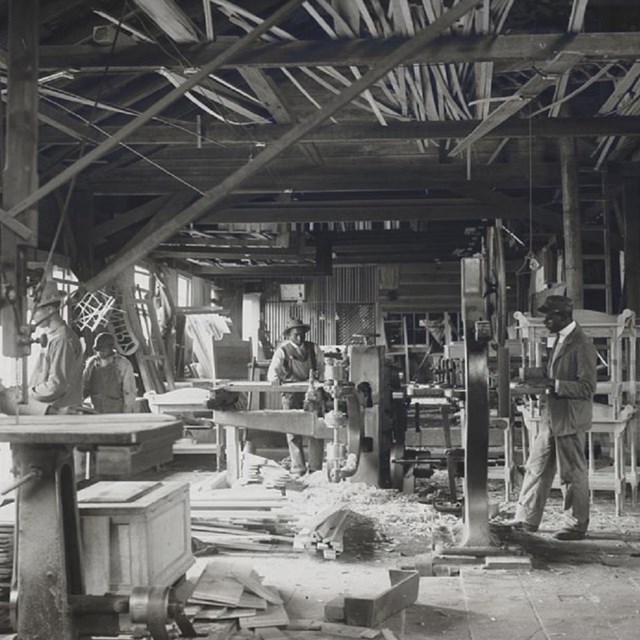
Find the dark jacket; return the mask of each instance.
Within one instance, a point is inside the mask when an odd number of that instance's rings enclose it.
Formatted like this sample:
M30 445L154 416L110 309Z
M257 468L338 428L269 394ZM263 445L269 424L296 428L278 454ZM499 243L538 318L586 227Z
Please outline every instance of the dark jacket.
M549 427L553 436L559 436L588 431L592 425L593 396L596 389L596 373L597 353L592 341L578 325L558 348L549 377L557 381L556 386L557 391L551 394L548 399L547 414Z

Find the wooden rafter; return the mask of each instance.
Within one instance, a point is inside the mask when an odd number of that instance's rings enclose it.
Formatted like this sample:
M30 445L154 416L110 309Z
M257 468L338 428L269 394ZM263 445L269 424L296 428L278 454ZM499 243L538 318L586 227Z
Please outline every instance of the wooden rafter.
M456 145L449 155L454 156L464 151L500 124L510 118L522 109L547 88L555 84L559 75L564 73L577 64L583 57L582 53L561 52L550 62L545 65L512 96L510 96L485 119L475 130Z
M480 125L481 120L425 122L394 122L383 128L374 123L357 120L321 126L303 138L303 142L340 144L356 141L388 141L392 140L464 138ZM640 116L612 116L605 117L577 117L561 121L553 119L536 120L533 126L537 137L555 138L567 135L582 137L606 135L640 136ZM201 146L209 148L225 145L252 145L273 142L289 129L290 125L272 125L252 126L236 129L223 125L210 125L204 137L200 141ZM147 125L131 135L126 142L129 146L157 144L195 147L198 135L196 130L191 131L181 128ZM523 118L512 118L488 132L485 138L529 138L529 121ZM42 129L40 136L40 143L50 145L75 144L76 137L71 138L71 131ZM105 134L111 135L119 129L112 127L104 127ZM275 114L275 105L269 102L269 110Z
M133 132L152 119L199 82L236 55L246 49L264 33L301 4L302 0L290 0L286 4L252 32L205 65L182 84L164 96L148 109L122 128L115 134L78 160L47 183L37 189L7 212L0 210L0 220L5 214L12 218L77 175L93 162L103 156L125 139Z
M477 36L442 36L406 61L412 64L464 64L480 62L493 62L509 69L528 69L532 65L550 60L561 51L568 48L582 52L586 60L635 60L640 49L640 32L610 32L605 33L551 34L520 34ZM154 45L139 44L114 52L111 56L99 49L86 45L42 45L41 50L41 70L48 71L72 68L78 74L102 74L107 64L111 73L135 73L154 72L159 68L182 69L183 60L189 60L193 66L205 64L230 47L238 39L221 37L215 42L193 46L177 46L179 56L173 56ZM338 67L351 65L368 66L375 64L408 39L395 36L386 38L275 42L258 44L225 63L223 67L255 66L263 68L278 68L330 66Z
M222 205L233 191L262 170L285 150L298 142L309 132L336 113L355 98L433 39L476 5L479 0L462 0L432 24L394 51L320 110L293 127L289 132L262 152L252 161L240 168L173 219L158 227L144 229L123 249L115 260L102 272L86 284L89 290L98 288L107 282L123 269L134 263L181 227L197 219L213 206Z

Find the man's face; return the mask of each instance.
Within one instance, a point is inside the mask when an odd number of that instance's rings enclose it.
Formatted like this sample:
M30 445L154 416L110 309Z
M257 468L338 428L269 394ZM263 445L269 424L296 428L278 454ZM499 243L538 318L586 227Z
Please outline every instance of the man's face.
M114 349L109 346L99 346L101 347L95 350L101 360L107 360L114 355Z
M300 346L304 343L306 331L302 329L294 329L290 331L289 337L292 342L298 346Z
M44 329L48 328L51 319L55 313L55 309L54 306L49 305L42 307L37 307L33 312L32 320L33 324L40 328Z
M544 324L550 333L558 333L562 329L569 324L570 320L565 314L558 313L554 312L546 313L544 320Z

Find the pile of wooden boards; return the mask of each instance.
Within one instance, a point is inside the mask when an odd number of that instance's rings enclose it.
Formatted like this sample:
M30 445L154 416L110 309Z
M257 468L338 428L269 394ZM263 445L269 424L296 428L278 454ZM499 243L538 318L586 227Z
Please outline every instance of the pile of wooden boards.
M0 602L9 603L13 567L14 549L14 533L15 503L4 506L0 509ZM9 629L9 620L8 611L3 608L0 611L0 632L5 631Z
M288 501L280 490L251 486L241 486L236 488L201 491L196 487L191 490L191 535L212 552L228 553L259 552L292 552L294 538L288 523L295 518L288 506Z
M344 548L343 537L350 511L345 507L338 505L334 505L317 514L304 523L295 538L293 543L294 549L302 550L315 549L322 552L325 559L336 559L337 555L343 552Z
M193 618L194 622L205 621L236 620L242 629L285 626L289 623L289 618L285 610L282 598L276 589L263 585L260 576L253 570L226 559L217 559L208 563L195 584L188 601L187 615Z

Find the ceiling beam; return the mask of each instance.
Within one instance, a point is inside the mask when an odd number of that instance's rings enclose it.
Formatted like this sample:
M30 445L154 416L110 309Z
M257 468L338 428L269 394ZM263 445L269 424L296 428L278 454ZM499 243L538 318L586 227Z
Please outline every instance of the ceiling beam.
M505 97L505 101L499 106L485 119L448 154L452 157L458 155L469 148L488 133L517 113L549 87L554 86L561 75L565 73L583 59L583 54L572 51L562 51L552 61L546 64L512 96Z
M530 68L532 64L552 59L557 53L567 48L584 54L586 59L608 61L620 59L635 60L640 49L640 32L579 33L495 35L459 35L441 36L412 55L406 62L430 64L491 62L511 64L516 68ZM153 72L160 68L183 69L185 59L195 66L205 64L233 44L237 38L221 37L215 42L198 45L176 46L181 56L155 45L140 44L110 53L110 47L97 47L93 45L46 45L41 47L40 65L42 70L48 71L69 68L78 73L102 74L107 67L110 73ZM396 37L384 39L350 39L284 42L274 44L262 43L225 63L226 68L245 66L273 68L309 66L369 66L375 64L405 42L407 38Z
M251 161L233 173L173 219L159 226L148 224L114 259L104 270L88 282L86 286L89 291L99 288L111 280L117 274L140 259L152 249L179 229L193 222L216 206L223 206L226 199L238 188L264 169L284 151L301 140L304 135L332 116L393 69L404 62L478 4L478 0L463 0L442 14L437 20L392 52L374 67L318 110L293 127L282 137L259 154Z
M385 128L373 122L351 121L325 125L303 137L304 142L341 144L356 141L374 141L464 138L481 124L480 119L467 121L413 122L389 122ZM544 137L550 138L610 135L640 136L640 116L610 116L606 117L582 117L533 119L530 132L537 138ZM292 127L284 125L248 125L237 129L228 125L211 125L204 131L201 140L202 148L210 150L220 144L253 146L257 143L272 143ZM197 135L195 130L191 133L181 128L166 126L149 125L141 128L128 137L127 144L132 146L154 144L187 146L196 149ZM513 118L498 125L483 137L490 138L528 138L530 134L528 118ZM40 144L76 144L81 128L76 125L73 130L62 132L43 127L40 134ZM103 127L108 136L114 134L118 129L114 127ZM102 139L103 135L92 132L98 138Z
M182 83L166 94L146 110L124 126L115 134L101 143L95 148L83 156L44 185L36 189L28 196L14 206L7 213L0 208L0 217L4 214L14 217L50 193L76 176L93 162L101 158L124 140L133 132L161 113L178 99L219 67L250 46L272 27L280 22L291 12L301 4L303 0L290 0L284 6L275 12L249 33L223 52L216 58L210 61Z
M313 168L294 169L290 164L277 167L277 174L283 177L276 181L272 175L261 174L235 189L236 194L281 194L289 189L294 194L298 192L332 192L422 190L445 188L449 189L467 181L466 167L461 164L441 164L425 163L367 166L366 171L352 161L350 167L345 165L323 169L322 173ZM184 184L170 179L160 171L128 168L88 177L86 181L89 188L96 194L105 195L147 194L154 195L184 190ZM488 187L528 188L529 167L527 163L513 163L473 166L473 182ZM535 163L531 167L537 189L544 187L557 187L560 183L560 168L558 162ZM223 173L207 171L206 166L196 170L180 172L180 177L196 188L205 191L225 179ZM211 207L206 206L198 217L212 214Z
M459 220L473 220L498 217L523 218L522 211L497 211L495 207L476 203L461 205L430 205L427 201L422 205L405 206L400 202L367 207L357 206L352 207L344 203L327 206L319 206L279 207L277 203L271 206L231 209L213 215L210 222L221 223L305 223L330 222L406 220L426 221ZM208 222L208 217L204 216L198 222L204 224Z
M199 42L198 32L195 26L187 14L172 0L133 0L136 5L155 22L158 27L168 36L176 42L185 43L195 43Z

